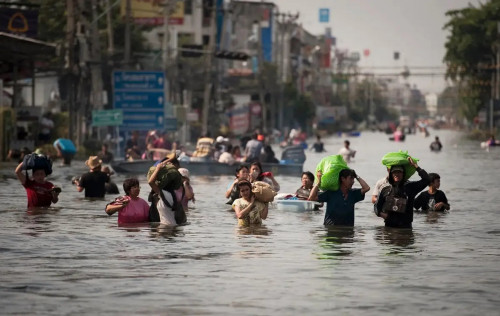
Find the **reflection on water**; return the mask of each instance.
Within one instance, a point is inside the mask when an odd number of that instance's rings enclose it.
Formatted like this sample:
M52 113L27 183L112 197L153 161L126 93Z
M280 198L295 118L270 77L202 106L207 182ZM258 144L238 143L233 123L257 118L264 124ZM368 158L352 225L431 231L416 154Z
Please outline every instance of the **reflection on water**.
M249 235L262 236L266 236L270 235L272 231L267 227L263 224L261 225L254 225L246 227L238 227L237 232L238 235Z
M500 196L494 189L498 187L498 179L492 171L500 169L500 150L487 152L479 149L479 144L460 139L457 133L438 131L445 149L436 155L429 151L429 139L409 134L405 143L389 142L384 134L363 133L362 137L350 139L352 148L357 150L356 159L349 164L372 186L387 172L380 163L381 156L390 151L405 150L420 159L419 165L429 172L438 172L441 176L441 187L453 206L449 213L414 214L413 229L385 228L382 220L374 215L369 193L356 207L355 227L326 227L322 225L325 210L304 213L271 208L263 226L239 228L233 210L225 202L224 193L233 176L190 177L197 199L188 212L189 225L173 227L150 223L118 226L116 214L110 217L104 211L105 205L117 196L108 194L104 200L85 200L70 182L70 177L87 171L83 161L75 161L70 168L55 168L48 180L64 189L59 202L52 208L26 210L26 194L13 173L15 166L0 165L0 239L2 243L0 250L0 304L3 314L56 314L121 315L125 314L282 315L325 315L334 312L349 315L391 313L462 314L473 307L474 314L498 314L499 301L496 293L500 287L498 208ZM282 193L293 192L300 186L300 178L277 176ZM308 151L304 170L313 171L324 155ZM325 146L332 154L342 147L344 138L324 138ZM127 176L117 174L112 178L119 186ZM139 177L143 189L148 187L145 177ZM148 190L142 189L140 197L147 199Z
M400 229L389 227L385 227L377 227L375 233L375 240L382 245L388 245L391 253L394 254L411 252L416 248L411 247L415 242L415 237L413 229Z
M445 218L449 211L440 212L430 211L428 212L424 212L423 214L425 217L425 222L431 224L436 224L440 223L440 220Z
M351 244L357 240L360 240L354 236L358 233L354 227L336 226L325 226L324 232L320 231L320 235L318 236L321 249L321 253L319 255L319 259L339 259L339 257L343 257L351 255L353 252L353 248Z

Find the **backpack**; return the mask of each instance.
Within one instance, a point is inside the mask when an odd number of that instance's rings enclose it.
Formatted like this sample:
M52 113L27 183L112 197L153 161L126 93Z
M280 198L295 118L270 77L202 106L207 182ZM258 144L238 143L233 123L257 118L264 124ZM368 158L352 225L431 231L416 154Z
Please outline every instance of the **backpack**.
M23 160L23 164L22 169L24 170L37 169L35 170L41 169L45 170L46 176L50 175L52 172L52 161L47 156L39 154L33 153L25 156Z
M183 207L181 201L177 201L176 193L172 190L167 191L172 194L173 204L169 203L163 194L162 190L160 190L160 196L152 192L150 194L149 199L152 203L149 210L149 215L148 217L150 222L160 222L160 218L159 213L157 208L157 204L160 198L161 198L163 202L167 207L171 208L174 213L175 219L177 224L183 224L187 222L187 217ZM184 199L185 191L183 186L182 195Z

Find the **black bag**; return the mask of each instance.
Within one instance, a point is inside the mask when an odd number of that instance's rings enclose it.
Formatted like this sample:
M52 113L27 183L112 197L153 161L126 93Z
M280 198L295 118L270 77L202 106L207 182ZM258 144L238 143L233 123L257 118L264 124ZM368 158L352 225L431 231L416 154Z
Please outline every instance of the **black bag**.
M157 205L159 198L157 194L152 191L149 194L148 199L149 203L150 201L151 203L149 210L149 217L148 215L149 222L160 222L159 211L158 213Z
M22 169L24 170L28 170L32 169L36 170L41 169L45 170L45 172L47 176L51 174L52 172L52 161L47 156L39 154L33 153L25 156L23 160L23 164Z

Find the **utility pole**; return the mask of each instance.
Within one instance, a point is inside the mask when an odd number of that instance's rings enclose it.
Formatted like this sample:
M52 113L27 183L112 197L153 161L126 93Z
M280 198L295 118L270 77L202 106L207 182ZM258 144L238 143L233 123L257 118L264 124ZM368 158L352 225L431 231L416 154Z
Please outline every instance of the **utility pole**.
M126 1L125 22L125 37L124 41L125 45L124 60L125 67L129 68L131 51L131 0L124 0Z
M111 0L105 0L106 6L106 19L107 27L108 47L108 54L110 58L111 58L114 52L114 43L112 27L111 11L111 7L109 1Z
M208 48L209 53L205 57L205 84L203 105L202 114L202 135L207 137L208 129L208 122L209 110L211 95L211 91L213 86L212 81L212 69L213 55L215 40L216 29L215 24L216 24L215 17L215 2L210 9L210 32Z
M290 31L291 26L293 26L295 22L299 17L298 11L295 15L288 13L283 13L277 12L275 15L279 24L280 30L279 35L281 35L279 39L280 41L280 50L278 68L279 84L280 90L278 116L278 126L280 131L282 131L284 126L284 104L285 100L284 95L284 91L287 73L285 69L287 65L285 58L285 36L288 40L288 34Z
M102 95L103 85L102 81L101 58L101 49L100 45L98 29L98 25L97 20L95 23L91 23L91 54L90 63L92 86L92 90L91 94L92 98L92 110L96 109L101 110L103 107L103 100ZM92 12L92 20L96 21L97 17L97 0L91 0ZM98 127L97 130L97 138L101 139L101 133L102 128Z
M74 112L74 76L73 72L74 68L74 51L75 29L75 11L74 0L66 0L67 14L66 37L66 43L67 49L66 53L67 59L67 84L68 90L67 97L69 117L69 133L68 138L74 140L75 113Z

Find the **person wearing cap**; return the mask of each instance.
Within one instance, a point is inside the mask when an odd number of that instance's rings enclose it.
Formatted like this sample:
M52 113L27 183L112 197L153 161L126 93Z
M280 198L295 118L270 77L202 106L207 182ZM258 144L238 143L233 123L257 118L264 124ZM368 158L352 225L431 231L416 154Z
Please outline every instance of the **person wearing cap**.
M79 180L76 180L75 183L77 187L78 192L81 192L85 190L85 198L103 198L106 191L105 184L110 181L109 175L101 171L102 161L96 156L90 156L88 160L84 163L90 170L90 171L82 175Z
M253 162L258 161L260 160L260 156L262 152L263 147L263 143L257 139L260 137L255 133L253 135L251 140L247 142L244 153L246 158L245 161L249 163ZM263 139L263 135L261 135L261 139Z
M390 185L382 189L375 204L375 214L385 220L385 227L412 228L413 214L413 207L415 196L424 189L430 182L429 176L425 170L420 168L416 162L410 157L408 157L409 164L415 168L421 178L419 181L405 181L405 168L401 165L397 165L391 166L388 180Z
M194 203L195 202L194 193L193 189L190 183L190 174L188 169L184 168L178 168L179 173L181 174L183 183L182 187L175 191L178 202L180 200L185 212L189 211L188 210L188 203L190 200Z
M17 177L25 189L26 191L28 202L28 208L37 207L47 207L58 202L58 196L61 191L61 189L57 187L49 181L46 181L47 171L44 169L33 169L32 174L32 178L29 178L27 172L23 172L23 166L24 162L22 162L16 167L15 172Z

